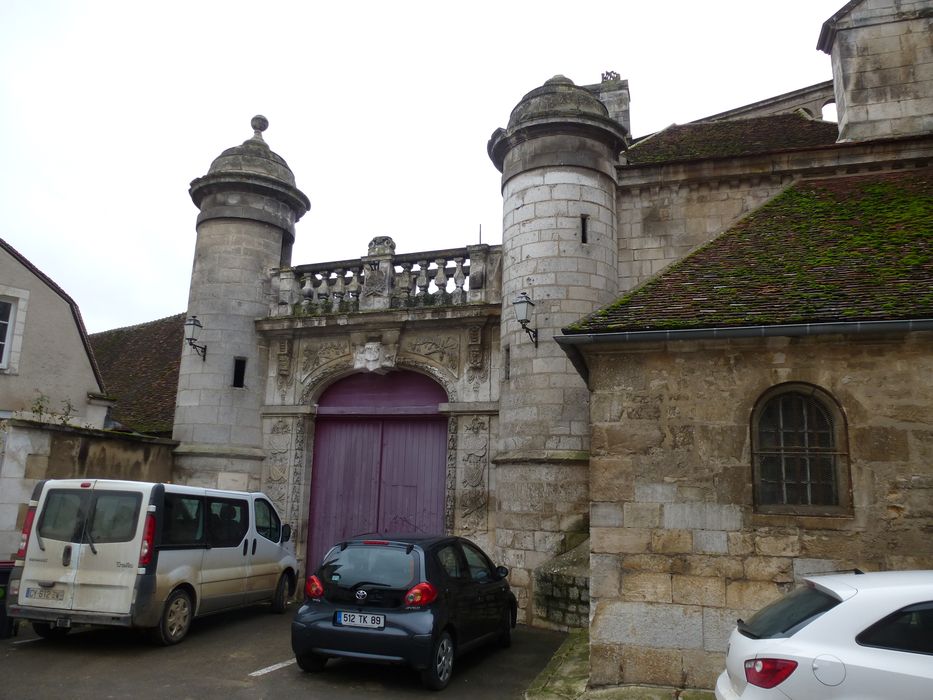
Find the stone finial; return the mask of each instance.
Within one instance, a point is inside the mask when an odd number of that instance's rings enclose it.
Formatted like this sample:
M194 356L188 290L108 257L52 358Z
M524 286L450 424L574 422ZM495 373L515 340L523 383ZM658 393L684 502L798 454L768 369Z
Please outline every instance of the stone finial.
M379 236L371 240L368 247L368 256L389 255L394 254L396 246L392 238L387 236Z
M620 80L620 74L615 71L610 70L602 73L601 78L601 82L614 82Z
M256 115L251 120L251 126L254 131L254 138L262 139L262 133L268 128L269 124L268 119L262 115Z

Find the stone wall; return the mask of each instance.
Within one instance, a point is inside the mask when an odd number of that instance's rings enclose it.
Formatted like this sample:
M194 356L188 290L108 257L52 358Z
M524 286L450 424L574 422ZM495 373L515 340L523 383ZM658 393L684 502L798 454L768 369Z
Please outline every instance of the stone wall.
M589 540L587 539L579 545L539 567L534 572L534 608L536 615L535 622L536 626L545 626L565 630L579 628L587 628L589 623Z
M933 408L933 357L928 353L933 333L902 335L862 335L627 344L588 350L592 386L591 533L591 684L600 685L627 683L710 688L723 665L727 638L735 622L789 589L801 574L858 568L865 570L933 568L933 425L929 417ZM852 488L851 509L837 517L756 514L752 498L750 418L754 405L767 389L783 382L805 382L821 388L839 403L844 417Z
M831 52L841 140L862 140L925 133L933 131L933 48L930 37L933 32L933 20L927 0L901 0L894 4L887 0L869 0L853 8L836 25Z
M519 621L529 624L537 613L533 608L533 574L536 569L576 545L588 530L587 506L589 498L588 468L586 460L582 458L574 462L544 464L539 462L496 464L493 470L493 490L496 506L494 516L496 552L501 555L501 563L511 568L510 581L519 602Z
M692 179L700 173L689 174L686 167L681 181L667 173L663 179L656 168L640 168L638 173L629 173L623 167L617 206L619 250L618 254L619 292L626 292L652 278L669 265L711 240L784 189L792 180L792 176L739 177ZM702 175L716 175L711 171ZM669 184L659 185L660 180Z

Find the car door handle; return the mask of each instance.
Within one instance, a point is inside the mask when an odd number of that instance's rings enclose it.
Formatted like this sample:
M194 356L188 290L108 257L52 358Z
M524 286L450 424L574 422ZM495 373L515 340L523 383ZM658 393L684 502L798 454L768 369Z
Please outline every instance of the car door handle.
M72 554L72 545L66 545L63 550L62 557L62 565L66 567L70 566L71 562Z
M254 555L256 554L257 546L257 541L254 537L252 544L251 554Z
M246 556L249 542L249 538L245 538L243 542L243 546L242 551L243 556Z

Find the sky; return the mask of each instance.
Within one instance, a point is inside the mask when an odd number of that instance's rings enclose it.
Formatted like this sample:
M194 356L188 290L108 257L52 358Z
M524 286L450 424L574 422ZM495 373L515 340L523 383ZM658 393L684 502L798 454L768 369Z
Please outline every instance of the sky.
M270 121L264 139L289 164L312 207L297 225L293 265L361 257L374 236L391 235L399 254L502 241L500 175L486 155L486 141L524 95L558 73L581 85L598 83L603 72L613 69L630 82L632 133L637 137L832 78L830 57L815 49L821 26L846 0L592 0L404 1L162 0L153 3L122 0L1 0L0 11L0 235L77 301L89 333L133 325L184 312L187 304L197 211L186 190L223 150L251 138L250 118L261 113Z

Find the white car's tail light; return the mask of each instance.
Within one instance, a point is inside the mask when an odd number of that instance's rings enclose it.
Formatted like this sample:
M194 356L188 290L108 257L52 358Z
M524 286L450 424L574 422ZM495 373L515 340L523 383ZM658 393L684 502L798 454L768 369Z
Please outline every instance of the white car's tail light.
M790 676L798 666L797 662L792 660L772 658L748 659L744 663L745 676L748 683L755 686L767 689L776 687Z

